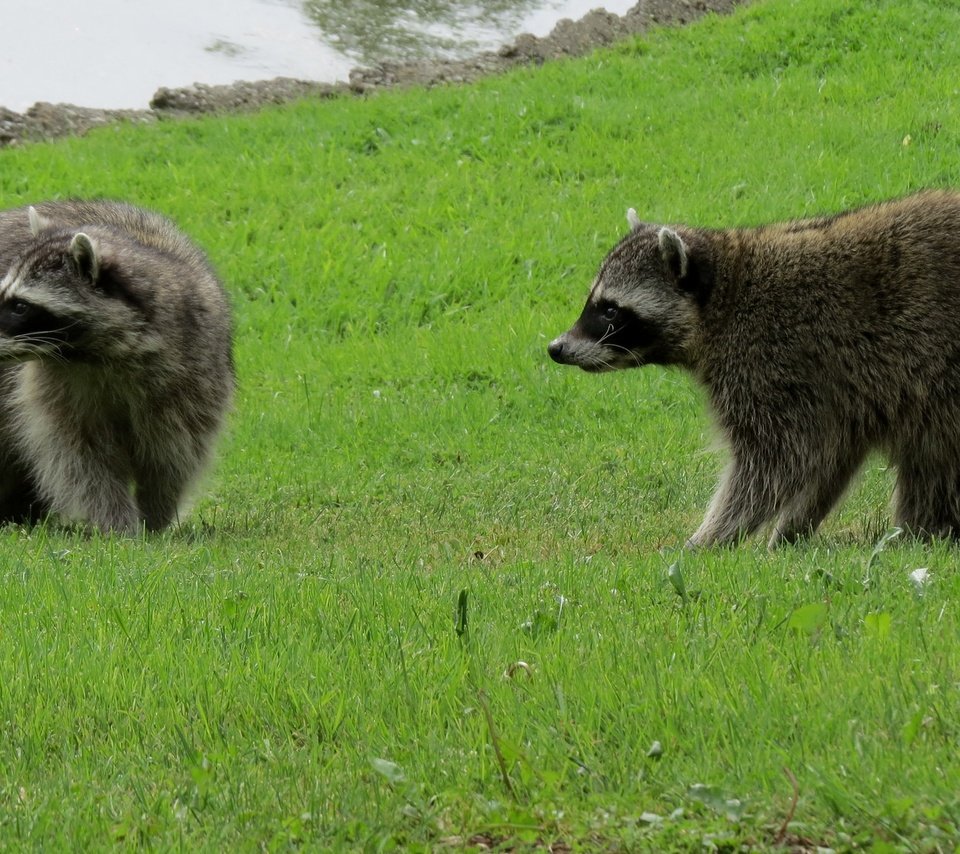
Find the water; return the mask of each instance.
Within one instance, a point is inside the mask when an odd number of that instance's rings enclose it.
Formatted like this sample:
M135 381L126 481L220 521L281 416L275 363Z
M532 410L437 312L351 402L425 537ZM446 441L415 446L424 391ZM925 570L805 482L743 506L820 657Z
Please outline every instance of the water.
M104 108L145 108L157 88L186 86L196 82L219 84L284 76L328 82L347 79L350 68L383 60L429 56L461 57L507 44L523 31L545 36L561 18L578 18L599 5L622 16L637 0L481 0L468 4L445 0L161 0L0 0L5 45L0 57L0 105L21 112L38 100Z

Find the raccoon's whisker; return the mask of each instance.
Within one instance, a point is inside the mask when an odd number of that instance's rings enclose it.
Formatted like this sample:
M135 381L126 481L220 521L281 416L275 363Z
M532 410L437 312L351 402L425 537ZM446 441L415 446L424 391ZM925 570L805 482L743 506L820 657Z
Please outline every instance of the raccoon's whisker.
M66 364L66 360L58 347L52 348L45 347L41 344L32 341L28 342L20 341L20 355L13 360L18 361L27 361L35 359L46 359Z
M597 344L604 344L606 340L610 337L623 329L624 327L615 328L611 323L608 327L606 332L598 339Z
M68 359L62 351L60 347L56 347L45 351L41 354L46 358L64 365L68 364Z
M597 356L594 361L596 365L598 365L610 370L614 370L615 366L613 362L607 358L601 356Z
M621 345L611 344L606 345L608 349L612 349L621 350L634 360L637 366L642 366L644 363L642 359L631 349Z
M28 336L14 336L14 340L23 347L28 354L34 357L46 357L62 362L66 361L62 348L62 343L57 338L40 335L32 335Z
M643 366L644 361L634 350L627 348L621 347L636 364L638 366Z

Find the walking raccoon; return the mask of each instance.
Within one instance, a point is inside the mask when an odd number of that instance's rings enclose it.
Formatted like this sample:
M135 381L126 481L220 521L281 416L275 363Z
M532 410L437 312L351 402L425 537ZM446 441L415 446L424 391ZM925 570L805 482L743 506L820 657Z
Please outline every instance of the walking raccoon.
M814 532L873 448L882 451L896 468L895 523L921 536L960 536L960 193L929 191L838 215L747 229L668 228L643 223L629 210L630 231L604 260L577 324L549 344L549 355L556 361L596 372L653 364L686 367L704 387L732 456L704 519L687 544L700 547L733 542L772 522L771 547Z
M167 218L126 204L103 201L65 201L0 212L0 318L0 521L35 520L50 512L107 531L134 533L141 529L160 530L176 520L187 491L209 461L233 394L231 314L224 291L203 255Z

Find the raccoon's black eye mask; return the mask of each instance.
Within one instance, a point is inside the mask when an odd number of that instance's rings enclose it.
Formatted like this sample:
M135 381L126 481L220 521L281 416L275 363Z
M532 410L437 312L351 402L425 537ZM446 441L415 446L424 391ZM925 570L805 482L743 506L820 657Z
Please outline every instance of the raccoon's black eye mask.
M599 340L615 332L617 327L624 319L624 314L616 304L607 300L602 300L595 304L587 306L580 319L581 332L593 340Z
M647 347L659 339L656 325L639 317L634 311L617 305L609 300L602 300L595 305L587 307L578 323L580 333L589 339L606 346L632 350Z
M22 339L42 339L43 343L68 343L72 336L68 333L73 324L43 308L23 300L14 299L0 303L0 333L12 337Z

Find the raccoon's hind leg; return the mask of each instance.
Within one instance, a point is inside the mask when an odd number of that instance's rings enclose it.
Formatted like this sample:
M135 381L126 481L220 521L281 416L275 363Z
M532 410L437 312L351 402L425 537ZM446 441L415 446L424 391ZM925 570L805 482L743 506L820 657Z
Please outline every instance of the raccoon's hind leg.
M866 450L850 450L838 455L834 461L822 463L815 471L811 471L806 488L784 509L776 523L768 544L769 549L773 549L785 543L792 543L813 534L838 500L865 457Z
M923 464L915 460L905 461L900 459L894 498L894 523L915 535L923 537L947 537L960 538L960 467L954 465L929 463Z

